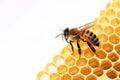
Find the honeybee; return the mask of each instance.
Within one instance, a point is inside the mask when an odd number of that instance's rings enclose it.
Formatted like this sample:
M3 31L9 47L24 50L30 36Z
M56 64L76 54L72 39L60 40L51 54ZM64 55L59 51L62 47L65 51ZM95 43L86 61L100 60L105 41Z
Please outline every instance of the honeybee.
M74 28L69 29L69 28L64 29L63 31L64 32L56 36L57 37L61 35L65 38L66 42L70 44L71 46L72 51L74 51L74 47L73 47L72 43L75 42L77 43L78 51L79 55L81 55L81 50L79 42L82 40L82 41L87 43L91 50L95 53L96 51L94 47L92 46L99 46L100 43L98 37L92 32L87 29L91 27L95 25L93 24L95 23L91 22L89 23L88 23L82 26Z

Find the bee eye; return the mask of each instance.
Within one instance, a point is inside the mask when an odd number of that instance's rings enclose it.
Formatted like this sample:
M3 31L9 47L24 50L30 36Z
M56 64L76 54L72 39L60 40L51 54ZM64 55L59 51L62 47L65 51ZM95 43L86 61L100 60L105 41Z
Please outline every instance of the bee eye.
M64 35L67 36L68 34L68 32L65 32Z
M69 32L69 28L66 28L64 31L64 36L67 36Z

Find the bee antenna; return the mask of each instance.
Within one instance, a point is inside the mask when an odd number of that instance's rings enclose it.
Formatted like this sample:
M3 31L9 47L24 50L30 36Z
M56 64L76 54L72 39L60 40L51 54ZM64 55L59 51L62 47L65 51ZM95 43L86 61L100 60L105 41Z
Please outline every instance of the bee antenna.
M58 36L62 35L63 35L63 34L64 33L61 33L59 34L54 38L60 37ZM63 32L65 30L62 29L58 29ZM62 40L63 38L63 36L62 36Z
M62 42L64 39L64 37L62 33Z
M63 33L59 33L61 34L59 34L54 38L60 37L58 36L63 35Z

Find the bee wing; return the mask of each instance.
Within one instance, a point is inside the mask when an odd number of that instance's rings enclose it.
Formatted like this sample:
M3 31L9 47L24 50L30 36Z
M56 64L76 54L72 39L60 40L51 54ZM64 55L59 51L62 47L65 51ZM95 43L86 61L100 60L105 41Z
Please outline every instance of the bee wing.
M84 25L79 27L79 30L84 30L88 29L96 24L93 23L95 22L91 22Z

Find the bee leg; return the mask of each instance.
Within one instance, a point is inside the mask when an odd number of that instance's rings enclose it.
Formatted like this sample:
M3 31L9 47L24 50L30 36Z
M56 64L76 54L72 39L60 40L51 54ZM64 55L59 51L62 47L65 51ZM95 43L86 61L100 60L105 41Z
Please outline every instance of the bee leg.
M74 53L74 49L71 41L69 42L72 50L72 55Z
M77 42L78 52L81 57L81 50L78 40ZM79 58L80 58L80 57L79 56Z
M91 43L87 42L88 46L90 47L93 52L96 52L95 48L93 47Z

